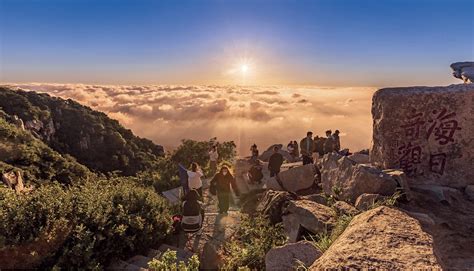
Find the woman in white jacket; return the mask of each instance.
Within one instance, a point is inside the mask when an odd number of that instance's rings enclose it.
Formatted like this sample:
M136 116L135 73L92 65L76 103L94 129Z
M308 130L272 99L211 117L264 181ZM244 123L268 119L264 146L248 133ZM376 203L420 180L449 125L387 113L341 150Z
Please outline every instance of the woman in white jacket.
M188 185L190 190L195 189L196 189L201 197L202 197L203 194L202 189L202 182L201 178L203 175L203 173L201 169L197 163L193 162L191 165L191 171L187 170L188 180Z

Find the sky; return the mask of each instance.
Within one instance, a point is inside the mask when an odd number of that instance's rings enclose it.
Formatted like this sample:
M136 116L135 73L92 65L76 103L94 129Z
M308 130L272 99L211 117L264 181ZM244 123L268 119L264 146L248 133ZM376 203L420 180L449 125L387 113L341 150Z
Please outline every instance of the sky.
M459 82L452 77L449 66L452 62L474 60L474 0L255 0L251 1L219 0L186 1L174 0L0 0L0 82L35 82L101 84L200 84L277 85L366 86L444 85Z

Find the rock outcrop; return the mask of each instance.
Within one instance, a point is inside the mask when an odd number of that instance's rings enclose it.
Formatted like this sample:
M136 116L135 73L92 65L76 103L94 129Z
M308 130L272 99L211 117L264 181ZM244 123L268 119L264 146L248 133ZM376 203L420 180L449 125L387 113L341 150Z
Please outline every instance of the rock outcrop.
M23 179L20 171L11 171L6 173L2 174L2 180L9 188L14 189L16 193L20 193L21 192L25 189Z
M450 65L453 71L453 76L459 79L461 79L466 83L474 83L474 62L457 62Z
M345 200L354 203L359 195L366 193L379 194L388 196L393 194L397 186L397 182L393 177L374 167L364 164L357 164L345 156L341 156L335 153L332 153L325 155L321 163L321 179L323 191L327 194L333 195L342 200Z
M433 238L422 229L418 221L399 210L387 207L380 207L359 215L354 218L347 228L323 255L311 266L310 270L345 269L374 269L378 270L435 269L442 269L434 252Z
M382 196L378 194L374 194L364 193L358 197L355 203L355 208L357 208L359 210L365 210L369 208L374 205L377 201L379 201L383 200L383 197Z
M268 218L272 224L275 224L282 221L283 209L289 201L296 199L296 196L285 191L276 191L268 190L259 202L256 211L261 214Z
M330 207L308 200L298 200L296 201L290 201L284 212L282 219L285 230L287 233L290 242L295 242L298 240L303 229L311 232L315 234L321 232L332 229L334 222L335 224L334 211Z
M299 191L311 188L317 180L316 175L317 174L316 167L312 164L307 164L307 165L295 167L289 169L285 171L280 172L277 177L280 182L275 179L269 179L267 183L267 188L275 190L281 190L288 191L296 193Z
M441 87L420 87L390 88L378 90L373 97L372 111L373 119L373 142L370 157L372 163L383 168L401 168L406 174L410 184L431 184L462 188L474 184L474 172L471 167L474 163L474 85L470 84Z
M288 244L284 245L285 246L276 247L267 252L265 259L265 270L297 270L297 267L301 264L307 267L313 264L315 260L319 258L322 254L322 252L314 246L314 245L307 241L300 241L300 242Z

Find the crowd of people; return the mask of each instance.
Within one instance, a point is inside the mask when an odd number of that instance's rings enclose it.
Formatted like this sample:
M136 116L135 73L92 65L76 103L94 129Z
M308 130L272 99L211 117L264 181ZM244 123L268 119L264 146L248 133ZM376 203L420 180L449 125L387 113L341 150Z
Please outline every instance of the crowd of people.
M204 212L202 208L203 192L203 185L202 178L204 174L198 163L192 162L189 169L180 164L178 165L180 178L184 193L183 202L183 214L181 220L182 229L189 232L198 231L202 225L204 218ZM339 130L334 131L328 130L325 136L321 137L317 135L314 137L311 131L307 132L306 137L301 140L299 144L295 141L290 141L287 146L287 152L292 156L294 161L302 160L303 165L315 163L314 161L326 154L334 151L339 152L341 148ZM217 196L219 214L227 215L232 197L232 190L239 197L239 191L234 177L231 173L229 167L223 165L217 172L219 155L217 150L217 146L212 145L208 153L209 157L209 165L210 173L213 177L210 183L210 194ZM249 160L251 166L247 174L249 183L261 183L263 179L263 167L259 157L259 151L257 145L253 144L250 149L251 155ZM275 145L268 160L268 169L271 177L277 176L285 159L279 146Z

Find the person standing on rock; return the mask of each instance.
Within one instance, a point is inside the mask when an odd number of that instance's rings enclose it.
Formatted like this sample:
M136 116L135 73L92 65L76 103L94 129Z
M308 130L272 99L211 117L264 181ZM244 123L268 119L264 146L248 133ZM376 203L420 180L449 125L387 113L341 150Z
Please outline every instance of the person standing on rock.
M297 141L293 141L294 151L294 153L295 157L299 157L300 153L299 148Z
M333 135L332 137L332 132L333 131L329 130L325 132L327 137L324 144L324 154L331 153L334 151L335 141Z
M217 170L218 158L219 157L216 146L212 146L209 152L209 156L210 166L211 174L213 175L215 174Z
M283 156L279 153L279 149L276 145L273 149L273 153L270 157L269 160L268 168L270 172L270 177L274 177L275 176L279 173L284 160Z
M217 194L218 202L219 214L227 214L230 205L231 187L238 198L240 195L238 188L236 184L235 179L230 172L229 168L226 166L222 166L221 170L215 175L211 181L211 191L215 191L215 194Z
M250 152L251 150L251 161L256 161L258 159L259 153L258 149L256 144L253 144L251 147Z
M334 143L334 150L338 152L341 150L340 141L340 136L339 138L340 131L338 130L336 130L333 135Z
M294 157L296 156L294 156L295 154L295 150L294 146L293 141L290 141L287 146L287 150L290 155Z
M312 155L314 143L312 137L313 134L310 130L308 133L307 131L307 136L301 140L300 144L302 157L303 159L303 165L309 164L313 163Z
M189 190L196 189L199 194L202 198L203 194L202 187L202 182L201 178L204 175L201 169L197 163L193 162L191 165L191 170L187 170L188 180L188 184Z

